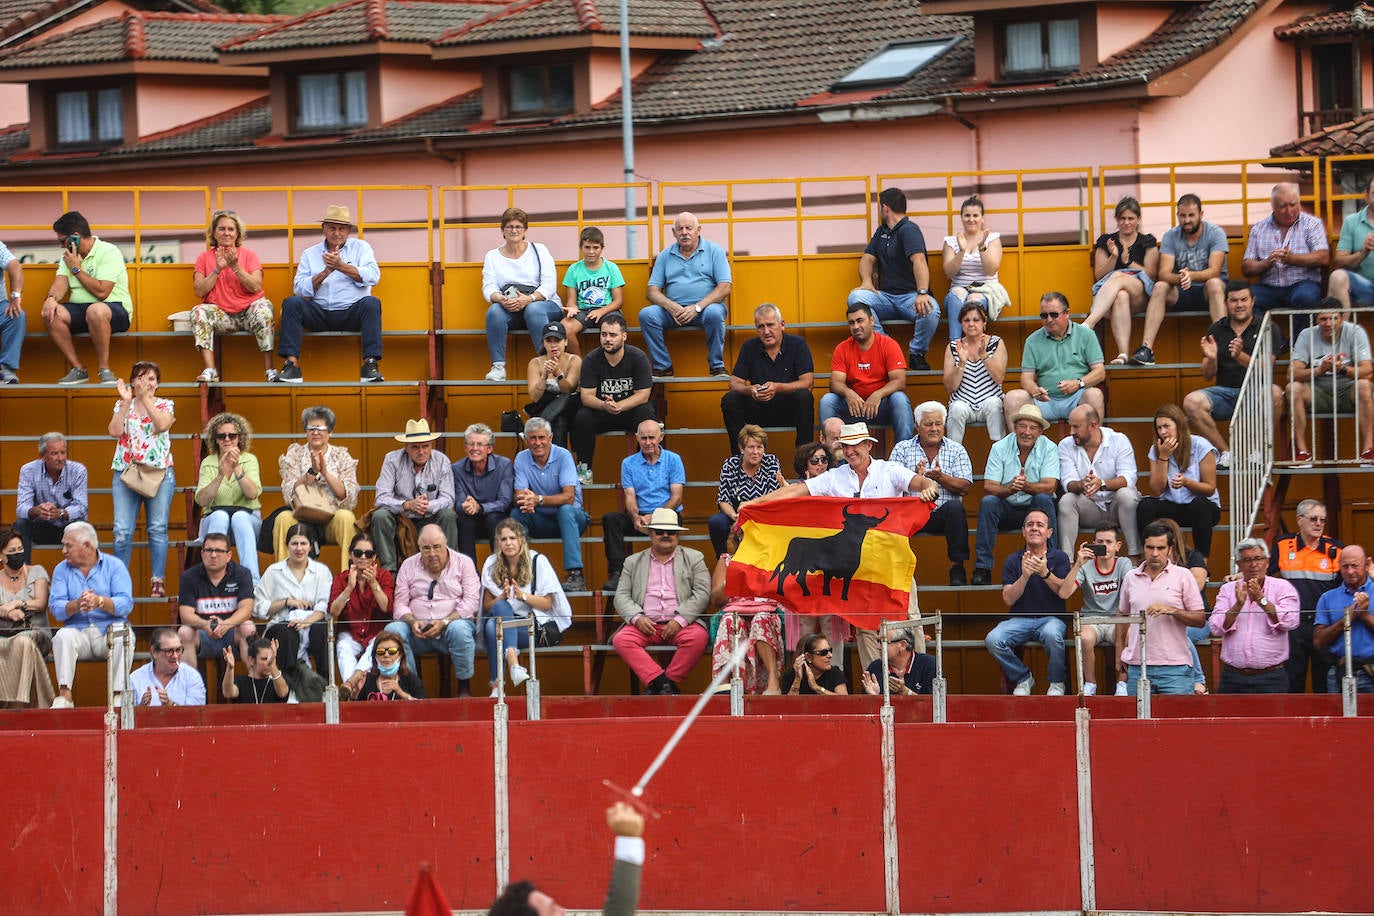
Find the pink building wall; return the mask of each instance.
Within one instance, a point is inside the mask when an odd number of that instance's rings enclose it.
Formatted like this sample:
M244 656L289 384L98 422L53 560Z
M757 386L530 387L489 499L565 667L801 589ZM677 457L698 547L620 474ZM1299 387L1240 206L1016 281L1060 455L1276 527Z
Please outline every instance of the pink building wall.
M1128 4L1097 4L1096 16L1097 51L1099 60L1103 60L1145 38L1162 24L1172 12L1172 8L1165 4L1138 5Z
M592 104L598 104L618 93L621 88L620 57L618 48L613 50L593 50L589 57L589 91ZM636 78L658 58L657 54L632 50L630 56L630 67L631 79Z
M398 60L386 58L381 65L381 122L386 123L439 103L452 97L481 87L482 79L480 69L465 70L446 65L440 72L428 59L417 57ZM436 73L442 73L442 78L436 79Z
M240 79L222 80L200 77L144 75L140 78L136 99L139 136L144 137L197 121L245 104L267 94L266 80L258 81Z

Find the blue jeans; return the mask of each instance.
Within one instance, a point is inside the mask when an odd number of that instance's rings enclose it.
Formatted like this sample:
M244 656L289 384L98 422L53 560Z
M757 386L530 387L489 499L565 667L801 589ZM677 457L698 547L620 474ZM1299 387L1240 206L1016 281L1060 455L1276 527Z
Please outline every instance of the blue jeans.
M557 507L555 513L549 514L538 512L528 513L517 510L511 513L511 517L519 521L525 526L531 537L560 537L562 541L565 571L582 568L580 536L588 527L590 516L580 508L565 504Z
M128 567L132 552L132 535L140 505L145 507L145 524L148 536L152 578L164 578L168 545L167 531L170 505L176 489L174 469L169 467L157 494L150 498L142 496L127 487L115 472L112 483L112 498L114 513L113 531L115 556Z
M958 317L967 293L963 296L958 295L952 290L946 294L943 303L943 308L947 319L948 329L948 338L950 342L956 341L962 337L962 327Z
M333 332L353 332L361 334L363 359L380 359L382 355L381 302L376 296L364 296L349 306L339 309L323 309L314 300L292 295L283 300L278 343L278 356L298 358L300 353L302 330Z
M461 680L471 679L474 669L476 622L469 619L457 619L448 624L440 638L421 638L414 635L409 624L403 621L394 621L386 626L386 631L398 636L403 643L407 665L411 671L418 673L415 657L417 653L447 653L450 657L455 677Z
M1062 619L1052 616L1014 616L998 623L985 639L985 647L999 664L1008 681L1015 686L1031 674L1030 670L1013 652L1016 647L1032 641L1039 641L1045 649L1048 659L1048 677L1050 682L1064 684L1067 679L1066 653L1063 642L1067 626Z
M1327 679L1328 693L1337 694L1341 693L1341 686L1345 669L1343 654L1337 662L1328 670ZM1368 694L1374 694L1374 679L1361 668L1356 667L1355 672L1357 693Z
M1368 306L1374 303L1374 282L1356 270L1351 269L1346 271L1349 283L1349 298L1353 306Z
M506 361L507 335L524 327L528 332L537 354L542 347L542 331L545 326L560 319L561 309L557 301L541 300L533 302L520 311L510 312L500 305L491 302L486 313L486 336L490 358L493 363Z
M1304 280L1290 286L1275 286L1256 283L1250 287L1255 301L1254 310L1256 316L1260 317L1271 309L1315 310L1321 297L1321 287L1318 282L1311 280ZM1292 330L1295 335L1310 324L1306 315L1296 315L1291 317L1293 322ZM1286 335L1286 327L1280 327Z
M517 616L508 601L502 599L497 601L484 613L483 632L489 669L489 680L492 685L496 683L498 645L498 623L502 620L513 620ZM522 628L515 628L506 630L501 639L503 649L507 648L526 649L529 644L530 631Z
M241 510L232 513L222 510L212 510L202 519L200 532L202 537L209 534L227 534L232 531L231 541L237 550L239 564L249 571L255 585L260 577L257 547L257 542L262 524L261 514L258 510L249 511Z
M1184 665L1156 666L1151 664L1148 669L1152 695L1189 695L1193 694L1194 672L1190 666ZM1139 665L1128 665L1127 694L1133 697L1137 695L1139 678L1141 669Z
M5 315L4 310L0 308L0 364L16 370L20 367L21 350L26 329L26 317L23 313L12 318Z
M727 310L724 304L716 303L706 307L686 325L678 325L667 310L657 305L650 305L640 311L638 320L653 369L665 369L672 366L672 360L664 339L666 331L691 327L704 328L707 340L708 356L708 367L713 370L724 365L724 341Z
M916 293L895 294L878 291L855 289L847 297L847 306L861 303L869 306L874 312L875 331L882 331L881 320L908 320L913 322L913 336L908 349L910 354L924 356L939 322L940 310L938 304L925 315L918 315L915 308Z
M1196 647L1197 642L1207 639L1210 635L1210 631L1207 626L1186 627L1186 633L1192 658L1193 680L1195 684L1206 684L1206 679L1198 651Z
M1029 512L1037 508L1048 514L1051 529L1057 530L1057 516L1055 502L1049 494L1035 494L1027 505L1014 505L1001 497L986 495L980 500L975 543L975 567L991 571L993 567L995 539L999 531L1012 531L1020 528Z
M849 410L847 400L836 393L826 393L820 401L819 414L822 423L832 417L839 417L846 424L862 421L889 427L893 430L895 440L893 444L912 438L915 432L913 409L908 395L903 391L896 391L881 402L876 416L870 420L852 415Z

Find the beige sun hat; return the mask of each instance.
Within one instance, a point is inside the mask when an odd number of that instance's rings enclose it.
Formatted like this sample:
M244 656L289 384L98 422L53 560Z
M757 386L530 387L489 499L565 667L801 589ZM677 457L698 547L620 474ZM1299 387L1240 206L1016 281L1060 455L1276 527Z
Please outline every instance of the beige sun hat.
M408 444L430 442L440 438L442 434L435 432L431 432L427 419L407 420L405 433L393 436L396 441Z
M352 220L348 206L331 204L327 208L324 216L321 220L321 224L328 223L335 223L347 225L352 228L357 229L356 225Z
M877 439L871 436L866 423L862 421L843 425L836 440L837 444L844 445L856 445L865 441L877 443Z
M1026 419L1033 420L1041 426L1042 430L1048 429L1050 424L1044 417L1038 406L1032 403L1028 403L1016 411L1009 419L1012 424L1021 419Z
M647 527L651 530L680 532L690 530L680 525L677 512L670 508L654 509Z

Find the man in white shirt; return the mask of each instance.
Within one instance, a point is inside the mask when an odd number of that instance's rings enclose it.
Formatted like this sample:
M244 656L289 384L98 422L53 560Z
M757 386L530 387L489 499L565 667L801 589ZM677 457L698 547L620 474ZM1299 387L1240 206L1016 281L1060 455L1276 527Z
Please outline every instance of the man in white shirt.
M1079 405L1069 415L1070 435L1059 441L1060 479L1065 491L1058 504L1060 548L1072 557L1075 553L1075 545L1081 526L1089 530L1104 522L1111 522L1124 531L1128 554L1137 561L1142 553L1137 524L1137 507L1140 496L1137 488L1138 466L1133 447L1127 436L1101 425L1101 417L1091 405Z
M939 488L935 482L899 464L872 457L872 446L878 441L870 435L865 421L843 425L837 443L842 450L845 463L816 477L775 490L753 501L761 502L801 495L880 498L901 496L911 493L932 503L938 496Z
M131 673L129 686L139 706L203 706L206 702L206 689L204 681L196 668L182 662L183 644L176 631L168 627L158 627L150 638L152 661Z

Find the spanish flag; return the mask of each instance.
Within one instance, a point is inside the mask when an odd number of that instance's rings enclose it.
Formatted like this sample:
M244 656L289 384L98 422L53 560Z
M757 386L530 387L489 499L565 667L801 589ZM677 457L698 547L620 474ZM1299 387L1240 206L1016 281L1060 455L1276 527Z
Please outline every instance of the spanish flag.
M932 504L915 498L881 498L800 497L747 506L740 511L743 538L728 567L726 593L733 596L773 597L797 614L837 614L861 629L876 629L882 620L905 620L916 562L908 539L927 523Z

